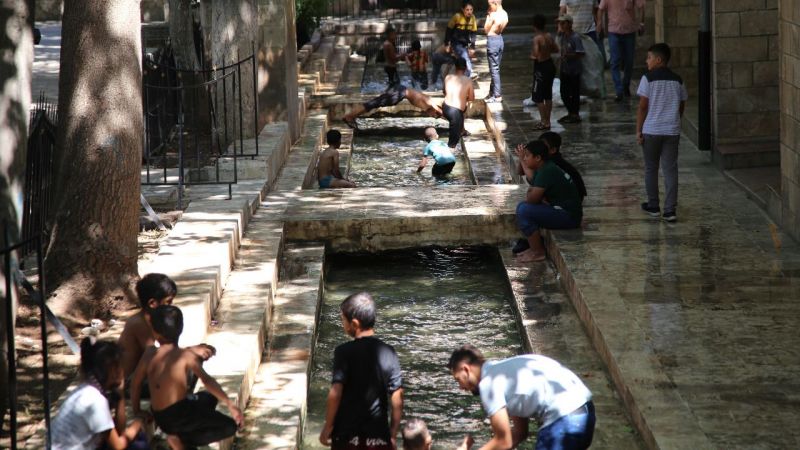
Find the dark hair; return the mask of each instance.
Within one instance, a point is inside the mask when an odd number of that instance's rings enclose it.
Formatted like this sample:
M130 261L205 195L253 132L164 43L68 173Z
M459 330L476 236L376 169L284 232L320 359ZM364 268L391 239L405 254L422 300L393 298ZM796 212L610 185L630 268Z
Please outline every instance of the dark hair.
M546 19L544 15L540 14L536 14L533 18L533 26L537 29L542 31L545 29L546 23Z
M345 317L350 321L358 319L362 329L369 329L373 328L376 320L376 306L374 301L370 294L366 292L360 292L349 296L341 303L340 308Z
M562 137L557 133L552 131L548 131L543 133L539 136L539 140L543 141L549 146L547 147L554 148L558 152L562 143Z
M341 145L341 141L342 137L341 132L335 129L332 129L327 132L326 138L328 145L335 146Z
M168 343L176 344L183 330L183 316L181 311L178 307L171 305L162 305L155 309L151 313L151 323L154 331L168 340Z
M154 299L160 301L169 297L174 297L177 293L177 288L176 284L171 278L164 274L158 273L150 273L141 278L137 283L135 288L140 302L143 308L147 310L149 309L147 304L150 299Z
M464 344L452 353L447 366L451 371L455 370L460 363L465 362L470 365L481 365L485 362L485 358L480 350L470 344Z
M87 377L93 377L103 388L107 384L110 368L121 363L122 353L122 349L116 342L104 341L97 341L92 337L86 337L81 343L81 359L80 364L81 372Z
M411 49L416 51L417 50L421 50L421 44L419 40L414 40L411 45Z
M461 57L457 57L455 61L455 65L456 69L458 69L465 70L467 67L467 63L465 59Z
M402 431L403 443L403 448L407 450L415 450L424 448L425 444L429 437L429 432L425 422L420 419L412 419L407 421Z
M655 56L661 58L664 64L668 63L671 57L671 50L668 44L664 43L657 43L649 47L648 52L652 53Z
M549 150L544 142L539 140L529 142L525 145L525 149L533 156L540 156L543 160L547 160L549 156Z
M474 5L472 0L464 0L462 3L462 9L466 7L467 6L473 6L474 9Z

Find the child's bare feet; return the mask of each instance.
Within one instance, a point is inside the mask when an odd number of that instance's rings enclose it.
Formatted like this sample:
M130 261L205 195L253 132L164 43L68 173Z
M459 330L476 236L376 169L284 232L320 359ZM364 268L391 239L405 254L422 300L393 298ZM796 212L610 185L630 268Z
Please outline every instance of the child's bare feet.
M527 249L516 256L517 262L536 262L545 261L546 257L545 253L536 253L531 249Z

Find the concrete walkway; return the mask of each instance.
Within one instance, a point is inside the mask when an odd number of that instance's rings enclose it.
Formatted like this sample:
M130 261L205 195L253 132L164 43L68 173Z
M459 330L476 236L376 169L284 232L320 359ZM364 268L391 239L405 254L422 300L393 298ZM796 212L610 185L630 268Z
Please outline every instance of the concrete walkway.
M796 448L800 443L800 432L795 425L800 417L800 384L795 376L800 372L800 336L795 328L800 311L800 247L777 228L740 189L710 164L708 155L699 151L684 137L681 142L678 222L671 225L644 215L638 207L644 197L642 157L634 138L635 101L619 105L608 99L582 106L583 124L553 128L563 136L562 153L584 173L589 195L585 203L586 227L582 230L554 233L549 248L570 295L594 343L607 365L648 446L661 449L740 448ZM502 69L504 105L495 115L510 146L539 136L531 127L539 119L535 109L521 108L522 99L529 96L529 80L519 74L530 74L529 35L508 35ZM556 108L554 119L563 115L563 108Z

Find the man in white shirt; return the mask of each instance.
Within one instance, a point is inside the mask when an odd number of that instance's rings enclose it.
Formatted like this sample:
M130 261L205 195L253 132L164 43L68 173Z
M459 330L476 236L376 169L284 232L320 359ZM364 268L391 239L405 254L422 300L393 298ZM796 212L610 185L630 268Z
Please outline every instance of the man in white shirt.
M535 450L553 449L580 450L588 448L592 440L596 419L590 391L576 375L556 361L540 355L522 355L498 361L486 361L479 349L471 345L465 345L453 352L447 366L461 389L480 396L483 408L490 420L493 436L480 450L515 448L527 438L529 418L534 418L540 424ZM514 425L512 432L511 421Z

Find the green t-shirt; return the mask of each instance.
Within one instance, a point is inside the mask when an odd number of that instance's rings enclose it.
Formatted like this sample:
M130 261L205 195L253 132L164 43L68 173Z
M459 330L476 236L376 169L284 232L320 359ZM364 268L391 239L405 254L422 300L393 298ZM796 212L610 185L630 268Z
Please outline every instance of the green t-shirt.
M576 187L568 174L561 169L552 161L548 160L534 175L533 186L543 188L545 198L550 205L559 207L567 212L573 218L577 220L582 219L582 209L581 198Z

